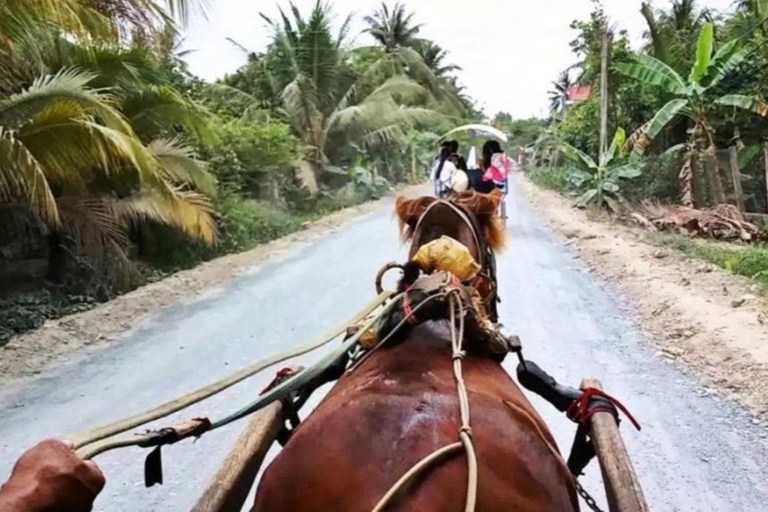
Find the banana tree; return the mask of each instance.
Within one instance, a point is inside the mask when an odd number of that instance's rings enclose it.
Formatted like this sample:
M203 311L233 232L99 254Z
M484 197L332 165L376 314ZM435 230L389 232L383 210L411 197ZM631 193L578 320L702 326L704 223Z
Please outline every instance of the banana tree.
M638 55L635 63L616 64L616 68L620 73L647 84L660 87L675 97L660 109L652 119L644 125L630 138L634 143L634 155L641 156L663 129L681 117L687 118L691 127L689 144L679 176L682 194L681 203L687 206L694 206L695 162L701 156L708 161L707 169L712 193L717 203L726 202L716 156L716 146L714 140L714 128L709 120L715 108L725 106L737 107L768 117L768 106L758 98L740 95L714 96L715 87L745 60L747 53L737 39L724 44L713 56L714 30L712 23L706 23L700 33L696 49L696 59L687 80L659 59L646 55Z
M622 188L624 180L635 178L641 174L640 162L637 158L626 159L623 150L626 139L625 131L620 127L616 132L610 148L597 162L587 154L565 142L560 142L559 151L575 165L569 171L569 181L579 190L583 192L575 204L579 207L586 207L592 205L599 207L606 207L613 211L618 211L625 201L622 192Z

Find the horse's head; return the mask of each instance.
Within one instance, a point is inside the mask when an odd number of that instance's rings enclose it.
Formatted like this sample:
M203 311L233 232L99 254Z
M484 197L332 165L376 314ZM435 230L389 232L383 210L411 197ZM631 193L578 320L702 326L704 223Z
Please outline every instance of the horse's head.
M396 214L400 223L403 239L412 241L409 258L413 257L420 247L444 235L453 238L468 247L474 259L483 266L488 249L497 252L506 246L506 230L497 212L502 197L500 191L496 190L489 194L482 194L474 192L467 192L455 195L449 199L443 200L433 197L423 197L409 200L401 197L396 200Z
M440 199L433 197L423 197L410 200L398 198L396 202L396 214L400 223L402 239L411 241L409 260L413 259L420 247L444 236L451 237L466 246L475 260L481 266L481 272L473 283L486 304L491 320L497 321L496 305L497 295L496 273L494 252L502 250L506 243L506 229L497 212L502 197L500 191L496 190L489 194L480 194L473 191L454 195L449 199ZM401 286L409 281L409 277L405 276Z

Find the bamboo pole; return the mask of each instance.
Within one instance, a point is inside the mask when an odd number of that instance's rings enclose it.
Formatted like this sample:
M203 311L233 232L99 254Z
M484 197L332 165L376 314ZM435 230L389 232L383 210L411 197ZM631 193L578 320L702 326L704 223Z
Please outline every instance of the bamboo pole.
M598 458L605 486L610 512L649 512L640 484L613 415L607 412L597 412L590 419L590 436ZM587 378L581 382L581 389L590 388L602 389L601 383L597 379Z
M254 414L252 419L242 432L231 451L209 483L206 489L190 512L228 512L241 510L253 484L266 454L273 443L283 421L283 406L281 402L274 402L260 412Z
M736 145L731 145L729 148L730 165L736 201L738 207L741 212L745 212L745 206L740 171L738 160L738 151Z

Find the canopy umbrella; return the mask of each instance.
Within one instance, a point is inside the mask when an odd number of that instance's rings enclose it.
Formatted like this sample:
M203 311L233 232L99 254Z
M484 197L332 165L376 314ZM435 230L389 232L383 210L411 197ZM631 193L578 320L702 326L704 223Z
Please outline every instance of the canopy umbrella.
M453 129L441 137L440 140L444 139L457 132L467 132L471 137L490 138L495 138L505 142L509 141L507 135L503 132L491 126L480 124L468 124Z

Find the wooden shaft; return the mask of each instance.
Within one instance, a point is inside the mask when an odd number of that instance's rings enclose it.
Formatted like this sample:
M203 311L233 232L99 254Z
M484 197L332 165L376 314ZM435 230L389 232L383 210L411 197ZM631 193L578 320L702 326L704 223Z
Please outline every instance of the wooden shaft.
M598 412L590 418L590 436L599 461L608 500L610 512L648 512L649 510L638 479L613 415L609 413ZM602 389L601 383L596 379L587 378L582 381L581 389L590 388Z
M739 167L737 147L733 145L729 147L730 164L736 199L738 208L741 212L745 212L745 205L741 180L740 168Z
M273 443L284 419L283 406L281 402L274 402L260 412L254 414L252 419L242 432L232 449L193 508L190 512L222 512L241 511L267 452Z

